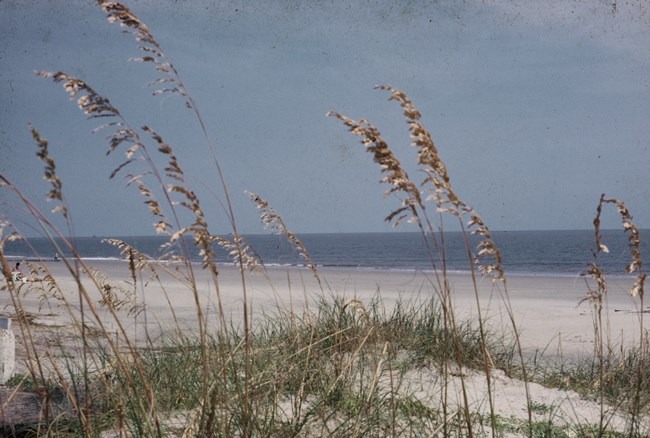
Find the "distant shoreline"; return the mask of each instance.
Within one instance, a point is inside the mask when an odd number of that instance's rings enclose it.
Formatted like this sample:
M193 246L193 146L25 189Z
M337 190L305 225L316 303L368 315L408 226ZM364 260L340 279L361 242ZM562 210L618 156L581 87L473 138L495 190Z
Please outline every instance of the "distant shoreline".
M333 272L371 272L405 274L413 274L420 273L426 275L434 274L435 270L428 268L388 267L317 265L317 269L322 273ZM507 278L554 278L577 279L581 281L589 277L581 275L587 267L587 262L584 270L572 273L568 272L539 272L509 271L505 268L505 274ZM49 258L27 257L8 255L4 257L9 261L14 261L38 263L49 262L58 263L64 260L55 261L53 256ZM79 257L86 264L103 263L127 263L128 259L121 259L113 257ZM263 264L267 270L289 270L298 269L310 270L306 264ZM612 274L605 272L607 279L619 281L632 280L634 275L621 273ZM447 274L453 276L471 276L471 270L448 269ZM217 262L218 269L234 269L234 264L230 262ZM177 264L177 262L161 260L163 261L154 261L151 263L172 264ZM201 265L200 261L191 261L194 266ZM477 278L482 276L479 272L475 271Z
M396 229L398 230L380 231L361 231L327 232L297 232L296 236L323 235L354 235L359 234L363 235L376 234L414 234L421 235L420 231L409 231ZM587 232L594 233L593 228L580 228L578 229L550 229L506 230L490 230L494 233L542 233ZM93 238L94 239L126 239L141 238L162 237L157 234L145 234L141 235L82 235L73 237L67 236L63 236L68 240ZM272 233L261 233L241 233L242 237L253 236L268 236ZM622 228L601 228L600 232L618 232L623 233ZM641 227L638 231L650 233L650 228L645 228ZM232 233L216 233L225 237L232 236ZM27 239L44 238L41 236L26 236ZM455 231L445 231L445 233L461 233L461 231Z

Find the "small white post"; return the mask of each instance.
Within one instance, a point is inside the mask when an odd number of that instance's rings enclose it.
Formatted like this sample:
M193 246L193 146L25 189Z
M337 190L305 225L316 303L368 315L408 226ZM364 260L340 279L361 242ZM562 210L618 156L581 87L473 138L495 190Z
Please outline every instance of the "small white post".
M0 317L0 384L4 385L12 376L15 369L15 336L11 328L11 319L9 318Z

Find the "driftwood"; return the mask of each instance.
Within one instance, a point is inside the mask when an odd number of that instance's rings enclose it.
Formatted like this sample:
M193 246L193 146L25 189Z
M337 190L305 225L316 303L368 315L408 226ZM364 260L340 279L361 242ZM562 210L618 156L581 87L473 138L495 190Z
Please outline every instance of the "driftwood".
M45 393L31 392L18 392L10 388L0 388L0 435L8 437L34 436L39 426L47 420L51 421L56 417L61 418L72 413L68 402L64 394L55 392L46 397Z

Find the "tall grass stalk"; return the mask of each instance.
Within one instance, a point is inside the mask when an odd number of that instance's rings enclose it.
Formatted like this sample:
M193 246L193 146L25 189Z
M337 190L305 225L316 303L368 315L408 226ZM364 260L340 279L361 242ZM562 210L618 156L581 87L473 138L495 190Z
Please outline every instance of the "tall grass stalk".
M412 181L377 129L364 119L356 121L336 112L327 113L342 121L352 133L362 137L362 142L386 175L380 182L391 185L384 195L402 195L400 207L393 211L385 219L397 227L405 218L418 226L430 255L435 281L434 289L441 297L443 315L456 349L452 358L458 367L463 367L456 319L446 265L443 213L449 214L459 221L464 238L478 311L479 326L483 342L485 330L474 266L475 262L480 272L503 285L502 295L514 333L527 395L529 424L532 424L528 386L524 358L519 339L514 315L509 302L507 287L499 250L494 242L490 231L478 214L458 197L452 187L446 166L440 157L429 132L420 122L421 115L406 94L388 85L376 87L391 92L390 100L398 101L403 110L412 140L412 144L418 151L417 162L426 178L418 184ZM493 429L496 429L491 382L489 352L483 348L484 367ZM471 415L464 380L460 377L464 402L464 416L469 435L473 436ZM471 217L468 226L473 234L481 237L475 253L471 248L463 220L467 215ZM433 200L440 218L436 227L427 212L426 200ZM447 406L447 386L445 385L442 402L442 406ZM445 382L448 378L447 360L443 360ZM420 192L419 186L424 187L424 193ZM444 434L450 432L444 427ZM429 195L425 200L423 193Z
M262 225L287 239L295 253L305 261L317 283L313 292L301 276L304 304L301 313L295 310L291 291L287 308L271 283L268 288L276 295L277 306L253 320L248 281L251 270L260 272L272 283L262 260L239 233L226 179L203 117L174 64L147 27L128 7L111 1L97 1L109 21L118 24L136 39L141 56L130 60L152 65L158 77L148 84L155 94L180 97L194 116L215 167L216 184L222 192L215 203L203 203L186 180L182 163L162 135L149 124L139 128L86 82L62 71L37 73L60 84L85 115L99 124L92 132L105 132L110 155L119 149L125 156L109 177L123 176L140 195L154 221L154 231L167 239L160 259L141 253L125 240L107 239L127 261L128 286L116 285L77 253L74 223L55 161L44 138L30 126L48 185L47 199L56 203L51 214L62 214L66 226L63 232L2 174L0 189L12 192L59 254L71 254L63 258L64 271L74 284L74 295L41 263L32 269L43 277L41 286L13 282L3 244L8 241L25 238L13 223L0 223L0 261L25 349L27 373L15 379L18 389L31 385L43 395L44 416L31 427L36 435L93 437L108 432L123 436L453 436L500 436L503 421L496 409L493 374L496 368L519 371L525 387L528 418L523 428L528 436L536 436L539 424L534 421L529 378L499 250L483 218L454 192L447 169L420 114L406 94L388 85L378 86L402 107L422 181L412 180L377 128L364 119L357 121L335 112L329 112L358 136L383 173L380 182L389 186L385 193L401 202L384 219L395 227L407 222L416 225L428 252L432 270L422 288L433 293L389 306L378 297L367 301L332 290L306 248L266 199L249 192L248 196L260 211ZM464 240L477 314L474 320L459 319L447 265L446 220L458 221ZM72 321L75 339L72 343L58 332L58 345L44 351L23 299L35 293L44 305L59 306ZM595 262L589 272L600 287L588 296L594 302L601 412L598 436L609 433L605 389L610 358L603 348L602 304L607 285ZM629 434L640 433L648 350L642 315L637 357L621 354L635 374L627 392L633 396ZM602 206L615 203L629 236L633 262L627 271L638 273L632 290L643 309L644 275L639 248L639 234L622 202L603 196L598 207L595 256L606 247L600 242L599 221ZM513 344L497 342L481 306L480 275L498 292L509 319ZM241 323L227 316L215 252L226 251L236 267L241 296ZM162 292L172 315L173 330L151 337L145 290L151 284ZM442 380L430 403L411 393L409 374L416 366ZM192 298L196 319L190 327L183 325L174 308L169 281L181 284ZM485 379L489 420L472 405L466 370L479 369ZM214 232L204 205L221 205L231 236L223 237ZM145 319L145 338L138 341L137 322L142 311ZM199 285L199 271L206 271L210 279L208 286ZM192 263L192 245L200 252L200 265ZM451 391L456 379L460 385L460 402ZM68 409L58 407L60 393L64 394ZM209 317L213 301L217 320L214 325ZM544 425L545 434L554 432L550 419ZM291 275L287 273L287 285L292 289ZM135 337L128 327L134 322Z
M609 329L605 330L604 325L607 321L603 321L603 306L606 301L608 288L606 278L598 263L600 253L609 253L608 248L603 241L601 233L601 217L604 206L614 205L621 219L624 232L629 234L628 238L631 260L625 269L628 274L636 273L629 294L639 300L639 333L638 350L639 358L636 364L635 381L633 388L632 401L629 430L631 434L639 432L639 424L642 390L645 385L645 377L646 362L648 355L648 334L644 327L644 291L646 276L643 267L640 246L640 231L632 221L631 215L623 202L614 198L608 198L602 193L596 211L596 215L593 221L594 229L595 247L592 251L593 260L583 274L592 278L596 284L596 289L590 289L583 301L590 301L594 312L594 353L598 361L598 382L600 405L600 416L599 433L603 435L605 428L605 377L607 370L606 362L607 358L612 356L612 347L609 338ZM606 334L608 340L605 346L605 339ZM624 352L620 360L624 360Z

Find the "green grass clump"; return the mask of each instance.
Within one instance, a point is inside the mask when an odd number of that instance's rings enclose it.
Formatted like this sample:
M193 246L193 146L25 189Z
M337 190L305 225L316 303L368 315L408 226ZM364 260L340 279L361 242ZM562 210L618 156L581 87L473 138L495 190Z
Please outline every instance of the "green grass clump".
M388 313L376 306L370 306L370 313L357 301L334 298L319 302L317 314L300 318L290 314L267 316L250 335L249 425L258 435L323 431L338 436L380 434L391 432L428 433L438 428L443 419L440 411L407 394L399 392L404 371L413 368L412 358L418 357L421 366L435 366L453 347L443 344L444 336L424 349L425 336L434 337L436 332L426 332L440 313L430 311L437 307L433 298L427 305L411 306L400 302ZM217 393L211 400L215 405L210 408L228 421L220 426L221 433L236 435L242 433L241 383L245 351L232 346L241 345L244 333L232 332L230 338L210 337L206 353L211 371L209 379L203 380L200 357L204 348L197 339L175 336L160 342L158 346L137 351L144 375L132 368L106 367L116 371L105 374L110 399L104 404L112 408L105 415L123 416L128 430L145 433L137 428L141 407L141 394L150 390L159 410L166 412L190 411L202 402L200 396L205 390ZM461 330L462 344L470 351L480 351L477 331ZM220 353L225 350L231 351L226 357ZM399 338L409 342L395 342Z
M539 377L539 381L546 385L563 389L571 389L587 397L593 398L602 393L608 402L626 409L632 409L633 395L637 388L640 369L642 381L650 381L650 370L645 366L650 360L647 350L636 347L632 347L614 352L610 352L603 358L595 356L587 356L573 359L560 366L545 368ZM650 410L650 392L643 391L638 401L640 409L647 412Z

